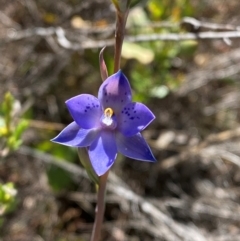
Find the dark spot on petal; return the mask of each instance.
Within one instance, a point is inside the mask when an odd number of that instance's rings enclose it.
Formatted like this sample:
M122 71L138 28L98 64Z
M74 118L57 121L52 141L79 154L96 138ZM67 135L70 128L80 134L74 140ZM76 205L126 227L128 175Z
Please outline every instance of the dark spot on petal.
M104 96L107 96L107 93L105 91Z
M134 120L134 117L130 117L131 120Z
M133 112L136 113L136 110Z
M123 100L120 101L123 103Z
M87 112L86 108L85 110L85 114Z
M127 95L127 92L123 93L126 95Z
M136 118L139 119L141 118L137 116Z

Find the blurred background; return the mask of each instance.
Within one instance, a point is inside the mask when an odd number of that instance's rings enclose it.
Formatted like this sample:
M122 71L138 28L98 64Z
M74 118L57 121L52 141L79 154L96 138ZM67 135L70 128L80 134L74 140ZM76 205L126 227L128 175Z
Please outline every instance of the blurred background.
M223 0L204 1L190 0L151 0L136 4L131 10L127 21L126 40L123 47L121 68L129 80L133 89L134 100L144 102L156 114L156 119L143 133L158 160L155 164L135 161L119 155L109 178L109 188L106 200L105 220L102 233L102 240L131 241L151 240L170 241L186 240L193 241L240 241L240 235L240 124L240 93L240 46L238 38L228 39L230 30L232 36L239 36L240 22L239 12L240 2L236 0L229 1ZM72 120L65 105L66 100L81 93L88 93L96 95L101 82L98 57L101 48L107 44L104 56L108 67L109 73L113 74L113 43L115 24L115 9L109 0L91 0L87 1L75 0L0 0L0 165L0 241L89 241L94 219L94 210L96 202L95 187L89 180L79 162L76 150L49 142ZM181 41L168 41L172 34L183 37ZM154 38L160 39L164 34L165 40L150 41ZM210 38L206 39L202 33L207 31ZM223 34L222 38L216 38L217 33Z

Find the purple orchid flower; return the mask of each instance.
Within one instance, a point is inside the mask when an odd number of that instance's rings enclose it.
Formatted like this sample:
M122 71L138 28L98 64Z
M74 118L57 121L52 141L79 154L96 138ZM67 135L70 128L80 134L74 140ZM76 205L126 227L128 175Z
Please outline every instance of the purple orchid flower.
M153 114L144 104L140 103L132 102L132 97L131 88L128 80L122 72L118 72L107 78L100 87L98 94L98 98L89 94L83 94L73 97L65 102L74 121L70 124L56 137L52 141L63 145L75 147L87 147L92 166L98 176L100 176L107 172L114 162L118 152L128 157L139 160L152 162L156 161L147 143L140 133L145 128L156 118Z

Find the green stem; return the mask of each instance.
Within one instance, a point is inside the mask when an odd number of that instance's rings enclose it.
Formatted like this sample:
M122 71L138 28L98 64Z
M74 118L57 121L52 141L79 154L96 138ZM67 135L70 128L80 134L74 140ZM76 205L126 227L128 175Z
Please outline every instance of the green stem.
M99 185L97 197L97 205L95 211L95 218L93 230L92 234L91 241L96 241L100 240L101 229L103 221L103 219L105 208L105 196L107 180L109 172L108 170L105 174L99 177Z

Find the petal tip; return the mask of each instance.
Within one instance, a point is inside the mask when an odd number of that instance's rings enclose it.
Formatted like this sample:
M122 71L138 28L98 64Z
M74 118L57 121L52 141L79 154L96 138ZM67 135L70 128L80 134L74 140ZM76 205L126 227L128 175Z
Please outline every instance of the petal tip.
M146 150L145 155L146 156L142 158L142 161L151 162L155 162L153 163L157 162L157 160L153 154L149 146L147 145L148 146L148 150ZM141 160L140 158L139 160Z
M124 74L122 70L121 69L119 70L114 74L111 76L116 77L120 78L119 79L123 77L123 78L128 80L126 76Z
M152 156L150 160L148 161L153 162L155 162L153 163L157 162L157 160L153 154L152 155Z
M58 135L51 139L49 140L54 143L59 143L59 141L58 141L60 133Z
M99 175L99 177L105 174L108 170L103 172L101 171L97 171L95 168L94 170L96 173L98 177Z
M57 139L59 139L58 136L52 139L50 139L51 142L57 144L65 145L66 146L71 146L69 145L68 145L60 140Z
M51 142L64 145L66 144L60 140L59 139L59 135L49 140L51 141Z
M115 141L115 136L113 132L103 131L101 133L94 141L90 146L88 150L90 160L93 168L97 175L100 176L104 175L111 167L114 163L116 159L117 155L117 149Z
M54 143L56 141L54 141L56 137L49 140Z
M61 144L61 145L67 145L68 146L68 145L64 143L64 141L61 140L61 137L59 138L59 135L49 140L54 143ZM59 140L60 139L60 140Z

